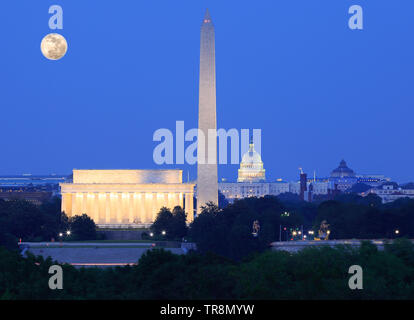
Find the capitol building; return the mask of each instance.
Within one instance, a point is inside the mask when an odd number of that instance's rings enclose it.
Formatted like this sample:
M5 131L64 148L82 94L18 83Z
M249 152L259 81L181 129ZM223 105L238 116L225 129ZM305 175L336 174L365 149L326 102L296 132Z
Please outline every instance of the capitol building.
M266 182L264 165L259 153L255 151L253 142L250 142L249 149L243 156L238 173L237 182L219 182L219 191L225 196L227 200L231 203L238 199L249 197L262 197L266 195L272 195L276 196L288 192L300 195L301 193L301 186L300 181L294 182L286 182L281 180L281 179L274 182ZM311 188L313 194L328 194L330 183L327 181L306 182L307 189Z
M308 178L306 174L301 171L300 177L299 181L287 182L280 179L274 182L266 181L264 165L260 155L255 150L252 141L249 146L249 150L243 155L238 172L237 182L220 182L218 186L220 191L226 198L231 203L238 199L249 197L262 197L266 195L270 195L277 196L284 193L291 193L299 195L303 201L312 201L314 195L325 195L332 194L336 192L343 192L349 189L357 183L363 183L370 186L376 187L391 180L383 175L367 175L361 174L357 175L353 170L349 168L343 159L339 164L339 166L332 171L329 177L323 178Z
M242 161L240 165L240 169L238 171L238 177L237 182L265 182L265 171L263 167L263 163L259 154L255 151L253 142L251 141L249 145L249 151L243 155Z

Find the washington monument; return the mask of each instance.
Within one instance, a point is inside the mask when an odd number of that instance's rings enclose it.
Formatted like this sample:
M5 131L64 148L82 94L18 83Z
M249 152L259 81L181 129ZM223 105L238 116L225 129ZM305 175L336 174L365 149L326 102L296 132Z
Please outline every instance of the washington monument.
M215 50L215 35L214 26L209 12L207 8L201 27L200 62L199 95L199 113L198 126L199 132L197 153L198 157L197 172L197 213L200 213L200 207L211 201L218 205L218 187L217 164L217 153L216 98ZM207 138L210 134L211 138Z

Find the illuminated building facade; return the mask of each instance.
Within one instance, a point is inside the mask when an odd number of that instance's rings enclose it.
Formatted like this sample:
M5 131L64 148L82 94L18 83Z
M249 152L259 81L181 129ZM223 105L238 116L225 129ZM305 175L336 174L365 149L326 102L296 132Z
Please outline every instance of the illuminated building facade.
M381 198L382 202L383 203L387 203L392 202L399 199L406 198L414 199L414 189L408 189L396 186L391 183L389 183L376 188L373 188L369 190L363 194L365 196L371 194L375 194Z
M356 176L355 172L347 166L346 161L342 160L337 168L332 171L330 176L329 181L336 185L338 190L343 191L344 191L350 188L355 184L358 182L358 178Z
M238 171L238 177L237 182L250 182L248 183L257 182L265 182L265 171L262 160L260 155L255 151L253 142L251 141L249 145L249 150L243 155L242 160L240 164L240 168Z
M195 185L190 183L182 183L182 170L73 170L73 183L61 183L62 209L69 217L85 213L93 219L98 226L103 227L145 227L153 223L160 208L165 207L172 209L176 206L182 206L187 214L187 222L192 222L194 217L193 198Z
M214 25L208 10L207 10L201 26L200 48L199 103L198 128L200 132L198 136L198 150L204 150L204 152L197 151L197 202L198 212L200 212L202 206L209 202L218 203L218 184L217 161L217 139L208 139L209 131L216 132L217 125L216 122L216 81L215 58L215 32ZM204 135L204 139L200 138L200 133ZM210 162L213 157L214 163Z

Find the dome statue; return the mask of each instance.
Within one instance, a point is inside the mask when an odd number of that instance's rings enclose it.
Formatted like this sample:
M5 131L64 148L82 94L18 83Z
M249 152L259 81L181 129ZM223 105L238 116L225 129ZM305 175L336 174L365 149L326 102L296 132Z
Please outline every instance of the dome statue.
M238 177L237 182L261 182L265 181L265 170L263 167L263 163L259 154L255 151L253 142L250 140L249 149L243 156L238 173Z

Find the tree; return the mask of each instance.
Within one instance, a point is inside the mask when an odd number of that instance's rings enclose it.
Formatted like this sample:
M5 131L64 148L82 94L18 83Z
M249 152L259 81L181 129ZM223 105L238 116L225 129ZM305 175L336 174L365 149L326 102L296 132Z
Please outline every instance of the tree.
M49 241L53 238L56 238L62 229L67 227L67 216L60 211L60 198L55 197L39 206L36 206L31 202L23 200L12 200L8 201L0 200L0 243L10 243L16 239L22 239L22 241Z
M69 228L71 232L71 239L76 240L94 240L97 238L95 222L86 214L76 215L70 218L69 219Z
M223 208L225 208L228 204L229 206L229 202L225 196L219 191L218 192L218 207L222 209Z
M157 236L161 236L164 231L165 233L165 238L171 240L181 240L187 233L187 229L186 220L187 216L183 209L180 206L176 206L172 212L167 207L162 207L157 215L156 219L150 228Z
M286 193L282 193L277 196L280 201L283 202L299 202L303 201L300 197L300 196L294 193L290 192L284 192Z
M171 210L165 207L162 207L158 213L156 218L154 222L151 226L150 228L156 235L160 235L162 232L167 230L172 220L172 215Z
M186 223L187 215L183 209L179 206L177 206L173 209L172 214L172 220L171 224L167 230L168 233L174 238L180 239L186 236L188 231L188 229Z
M268 248L270 243L278 238L279 234L279 228L281 221L281 213L285 211L283 206L276 197L270 196L259 198L248 198L237 200L223 209L219 209L216 205L209 203L205 206L191 225L189 234L192 241L196 243L198 251L205 253L210 252L238 261L243 259L256 252L259 252ZM254 221L258 221L260 228L259 233L255 237L252 230ZM296 219L295 215L292 215L291 220Z

